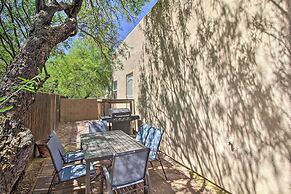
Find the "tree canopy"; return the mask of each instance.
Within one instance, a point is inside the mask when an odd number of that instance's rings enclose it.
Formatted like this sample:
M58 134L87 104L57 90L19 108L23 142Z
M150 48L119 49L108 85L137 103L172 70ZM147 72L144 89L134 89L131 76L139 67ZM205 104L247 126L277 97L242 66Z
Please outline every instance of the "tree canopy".
M18 53L21 45L29 35L29 30L32 23L33 17L35 14L35 5L34 1L30 0L26 1L18 1L20 0L11 1L1 0L0 9L0 14L1 12L0 19L0 77L5 71L6 67L13 59Z
M106 91L107 87L110 83L112 72L111 64L109 63L103 58L100 50L96 44L90 37L86 39L75 39L72 43L71 49L65 54L55 56L50 59L47 64L47 70L50 75L49 79L45 82L41 90L48 93L53 93L60 94L67 97L78 98L99 97L104 96Z
M118 33L120 28L119 23L122 17L130 20L134 18L138 15L142 7L148 0L64 0L1 0L0 7L0 14L1 12L0 22L0 76L3 75L6 70L7 65L12 62L12 61L18 53L20 48L33 30L36 13L44 7L48 8L49 7L57 9L49 22L49 26L59 26L65 23L72 16L71 12L81 3L80 10L76 16L78 26L76 31L71 36L78 34L78 37L91 37L95 42L102 54L101 56L107 60L112 62L112 59L109 59L116 46L120 44L117 40ZM70 45L70 38L62 42L52 51L51 56L64 53L64 49L67 50Z
M19 52L21 47L34 29L36 17L42 9L57 9L53 14L51 21L47 21L49 26L56 27L66 23L69 18L71 18L75 7L81 10L76 14L77 24L77 28L70 36L77 35L77 39L83 39L93 47L93 43L96 48L89 50L81 45L80 40L73 43L72 38L67 39L63 41L55 47L53 49L50 54L47 71L43 71L43 67L37 71L42 72L44 83L48 77L47 73L50 74L50 78L41 91L58 93L66 96L79 98L91 96L101 96L104 92L104 80L108 85L108 78L112 75L108 73L109 65L114 63L114 50L121 43L117 41L119 29L119 22L123 19L131 20L138 15L147 0L88 0L84 1L80 0L12 0L14 1L1 0L0 9L1 16L0 21L0 78L4 76L8 66L13 60ZM80 73L88 72L90 68L99 73L92 73L88 76L82 77ZM87 62L94 58L94 60L86 64L85 61L80 59L85 55L91 55L86 61ZM101 72L101 65L104 65L105 72ZM72 47L78 47L73 49L69 53L65 53ZM77 52L85 48L87 53ZM95 90L89 91L93 88L93 84L96 84ZM98 61L95 67L91 62ZM76 87L81 84L86 84L82 87ZM121 49L118 51L122 52L125 50ZM93 50L96 54L89 52ZM32 78L23 76L25 78L30 79ZM109 76L106 80L104 76ZM89 83L89 79L94 81ZM96 78L90 77L94 75ZM100 89L103 88L103 93ZM96 68L99 68L98 72Z

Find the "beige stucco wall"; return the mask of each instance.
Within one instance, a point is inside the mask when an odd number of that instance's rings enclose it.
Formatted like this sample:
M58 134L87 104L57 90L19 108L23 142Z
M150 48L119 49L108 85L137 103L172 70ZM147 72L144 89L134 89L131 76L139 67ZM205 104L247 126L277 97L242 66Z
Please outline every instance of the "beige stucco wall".
M166 133L162 145L162 150L182 163L233 193L284 194L291 193L291 135L290 128L291 124L290 55L289 24L287 14L287 1L243 0L178 0L174 1L166 0L160 0L151 12L128 37L125 41L130 48L130 55L126 59L122 58L123 70L115 71L113 76L118 82L118 98L125 98L126 74L133 72L134 78L134 97L137 103L137 111L142 117L144 121L165 129Z
M139 88L138 84L139 72L140 64L142 63L141 58L142 55L144 51L143 52L143 48L144 36L142 30L137 27L136 27L135 31L131 33L127 39L126 44L128 48L127 49L124 55L125 56L120 57L121 63L121 69L119 68L113 72L113 81L117 81L117 98L126 98L126 76L132 73L133 73L133 96L136 100L137 99Z

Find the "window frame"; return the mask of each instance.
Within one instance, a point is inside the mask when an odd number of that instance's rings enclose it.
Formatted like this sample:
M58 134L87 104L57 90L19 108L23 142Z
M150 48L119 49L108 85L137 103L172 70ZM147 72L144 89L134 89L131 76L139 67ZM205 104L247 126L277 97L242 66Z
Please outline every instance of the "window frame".
M117 99L117 92L118 88L117 90L118 86L118 81L116 80L115 79L112 83L112 93L113 99Z
M132 72L126 75L126 98L129 99L133 99L134 94L133 91L133 83L134 81L133 72ZM131 95L128 95L128 90L129 86L128 81L132 80L130 81L132 81L131 88Z

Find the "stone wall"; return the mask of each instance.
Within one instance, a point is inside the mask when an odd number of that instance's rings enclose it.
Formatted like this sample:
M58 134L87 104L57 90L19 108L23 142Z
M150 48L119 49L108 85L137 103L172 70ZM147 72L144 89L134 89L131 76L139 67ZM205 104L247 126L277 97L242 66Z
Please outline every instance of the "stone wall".
M134 78L134 97L137 102L138 111L144 121L165 129L166 133L162 145L162 150L185 165L233 193L266 194L286 194L291 192L291 151L291 135L290 128L291 124L290 55L290 25L286 0L273 1L245 0L179 0L175 1L167 0L160 0L150 13L128 37L125 41L131 49L130 54L123 62L124 69L114 72L114 78L120 83L126 83L126 74L133 72ZM118 86L118 98L125 98L124 88Z

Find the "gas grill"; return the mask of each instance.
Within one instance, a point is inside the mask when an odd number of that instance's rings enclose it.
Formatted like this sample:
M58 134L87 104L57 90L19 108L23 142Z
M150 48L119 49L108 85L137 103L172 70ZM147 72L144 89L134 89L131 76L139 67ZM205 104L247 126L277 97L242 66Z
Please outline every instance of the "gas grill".
M130 110L127 108L112 108L108 111L110 115L102 117L100 118L104 121L108 121L106 122L110 123L110 129L113 130L122 130L126 133L130 135L134 134L131 128L131 122L140 118L139 115L132 115Z

